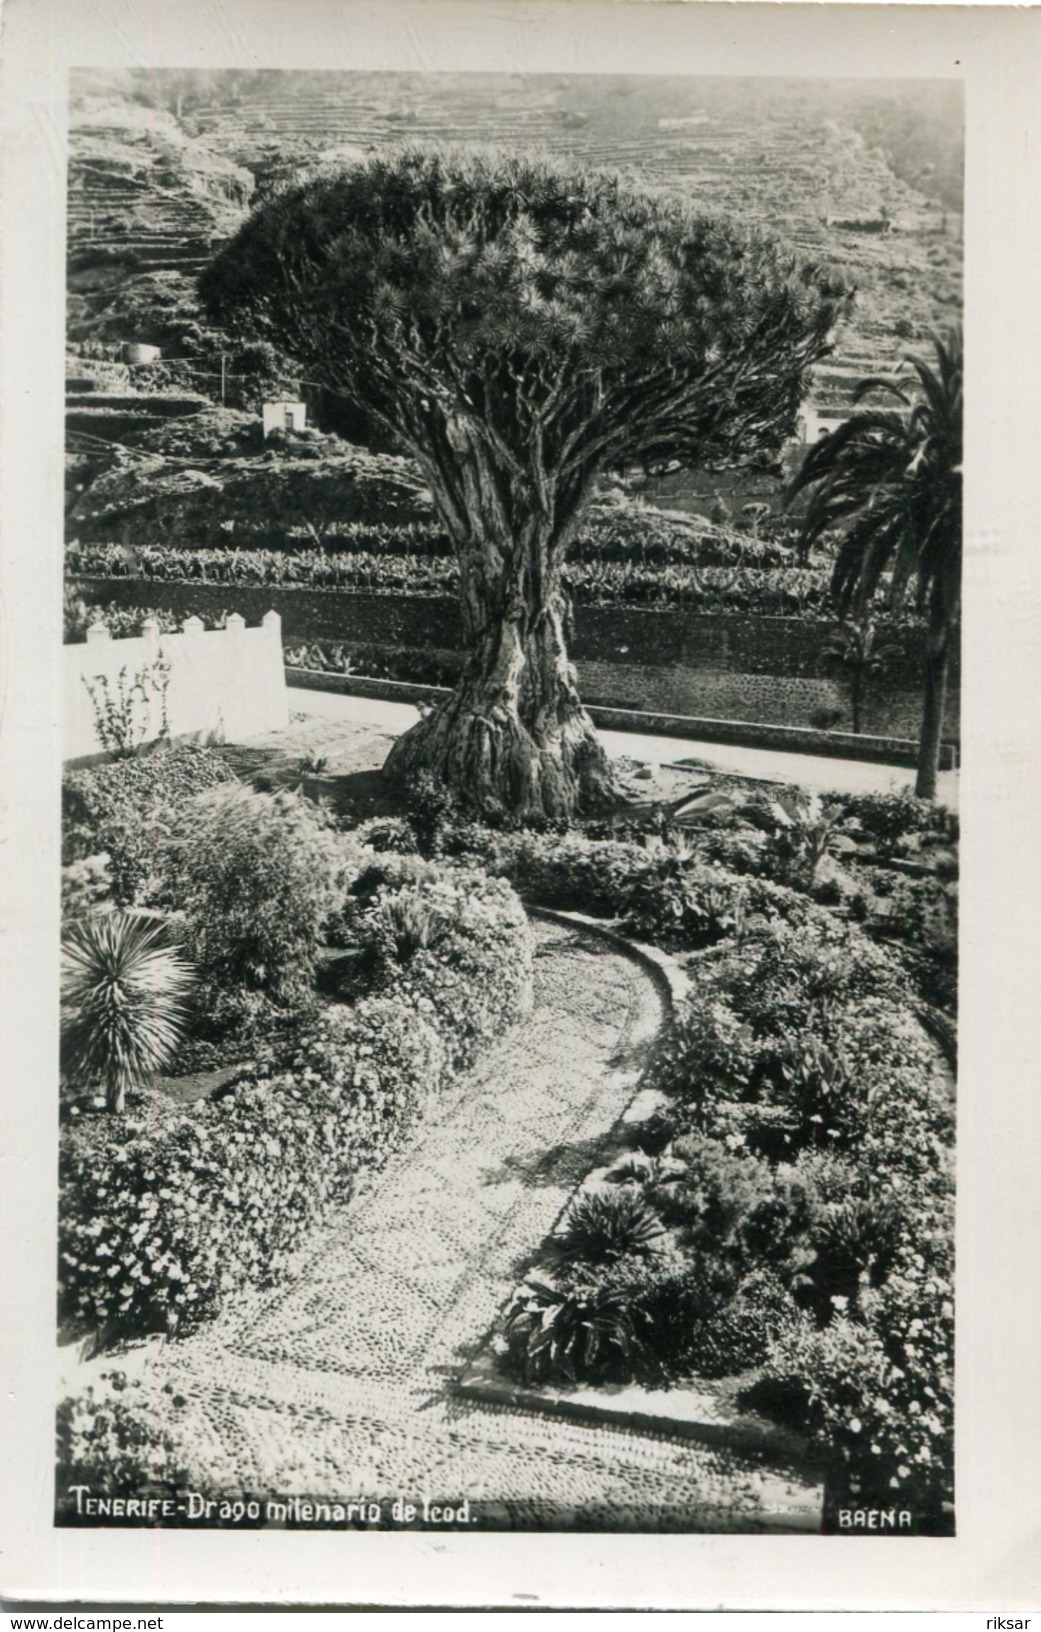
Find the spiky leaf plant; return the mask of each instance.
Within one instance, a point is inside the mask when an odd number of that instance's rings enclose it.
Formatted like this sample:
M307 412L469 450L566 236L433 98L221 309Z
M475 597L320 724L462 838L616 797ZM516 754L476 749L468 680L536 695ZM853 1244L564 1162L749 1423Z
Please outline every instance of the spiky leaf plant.
M186 1000L192 973L183 958L165 943L163 924L135 913L102 912L71 925L62 942L62 1061L69 1082L81 1087L103 1085L108 1111L123 1112L127 1091L139 1085L169 1061L184 1033Z
M561 1229L550 1244L550 1255L558 1264L609 1265L627 1257L646 1254L656 1248L663 1233L662 1223L654 1209L638 1194L628 1190L591 1194L579 1198L572 1206Z

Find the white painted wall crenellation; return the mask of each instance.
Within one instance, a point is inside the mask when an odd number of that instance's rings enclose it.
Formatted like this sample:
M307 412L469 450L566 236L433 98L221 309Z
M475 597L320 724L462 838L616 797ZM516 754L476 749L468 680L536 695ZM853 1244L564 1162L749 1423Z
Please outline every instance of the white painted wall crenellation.
M133 702L135 726L142 744L158 740L165 726L170 738L207 742L238 741L289 725L289 712L282 653L281 617L269 610L258 627L248 628L242 615L230 614L223 629L206 631L199 618L187 618L180 633L162 634L156 618L145 619L140 636L114 639L103 622L90 626L85 642L64 646L64 761L81 760L104 752L97 730L95 707L87 684L107 681L109 697L117 698L121 686L128 692L139 676L144 681Z

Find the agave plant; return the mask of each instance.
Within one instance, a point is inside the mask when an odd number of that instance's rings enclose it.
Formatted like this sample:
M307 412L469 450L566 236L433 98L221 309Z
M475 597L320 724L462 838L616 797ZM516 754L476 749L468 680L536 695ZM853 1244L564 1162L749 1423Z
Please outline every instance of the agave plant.
M100 912L72 925L62 942L62 1059L69 1080L80 1087L103 1085L108 1110L123 1112L127 1091L140 1084L169 1061L182 1037L185 1023L185 1002L192 975L187 963L164 942L164 925L135 913Z
M646 1254L656 1248L664 1232L661 1221L654 1209L638 1194L627 1190L585 1195L572 1204L561 1229L550 1244L550 1254L557 1263L596 1266L612 1264L626 1257Z

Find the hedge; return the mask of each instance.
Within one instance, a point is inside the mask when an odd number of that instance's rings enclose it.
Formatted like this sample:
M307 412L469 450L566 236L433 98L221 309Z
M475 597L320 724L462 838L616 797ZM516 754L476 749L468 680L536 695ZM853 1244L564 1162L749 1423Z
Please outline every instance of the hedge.
M136 899L152 872L160 840L169 832L176 809L197 794L237 780L218 751L203 746L188 744L158 748L151 753L64 773L62 788L63 822L63 861L65 865L105 852L109 855L115 899L125 903Z
M651 848L631 841L590 838L580 833L493 832L474 823L446 828L440 840L447 854L466 856L490 872L504 876L530 903L610 918L633 937L676 951L697 949L731 934L740 922L759 916L801 923L818 910L800 893L764 879L740 875L703 860L695 853L661 844Z
M379 1170L421 1111L482 1046L524 1014L531 1003L532 935L514 893L500 881L436 871L413 889L428 892L439 927L436 947L381 955L375 994L351 1008L331 1008L289 1058L275 1054L223 1097L186 1108L150 1094L123 1116L81 1116L63 1132L60 1159L60 1308L62 1316L108 1337L154 1331L184 1331L215 1314L229 1291L274 1280L296 1244L349 1190L356 1174ZM371 944L401 888L392 883L378 887L365 907Z

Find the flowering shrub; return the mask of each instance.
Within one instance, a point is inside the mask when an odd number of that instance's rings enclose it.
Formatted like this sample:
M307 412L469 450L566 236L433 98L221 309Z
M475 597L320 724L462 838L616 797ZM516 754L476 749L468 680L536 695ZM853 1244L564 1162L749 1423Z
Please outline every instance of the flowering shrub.
M77 1517L76 1485L86 1486L92 1492L141 1500L153 1495L182 1499L185 1489L211 1488L237 1490L242 1473L224 1440L213 1434L204 1405L194 1393L179 1394L170 1383L157 1388L154 1382L112 1371L59 1405L56 1424L57 1511L63 1523ZM129 1523L141 1522L131 1509Z
M168 1384L159 1401L136 1380L129 1388L124 1373L106 1373L97 1388L89 1386L80 1393L61 1402L57 1413L56 1460L59 1492L81 1483L115 1493L139 1494L143 1485L184 1484L170 1419L175 1415L172 1390ZM69 1513L76 1511L73 1502L66 1498Z
M407 902L414 913L418 887L408 883L395 890L389 884L375 894L373 906L360 925L360 939L377 957L376 989L396 992L431 1022L445 1040L452 1069L466 1069L484 1045L531 1008L532 933L517 896L507 883L470 869L437 869L433 881L421 887L428 909L427 945L412 944L406 961L399 960L400 942L388 937L387 920L400 922Z
M821 1330L807 1319L779 1335L768 1356L756 1394L784 1398L833 1460L832 1499L837 1506L909 1508L922 1528L943 1529L945 1503L952 1501L953 1389L953 1301L949 1255L950 1219L940 1218L916 1240L915 1248L905 1250L880 1291L864 1291L856 1315L841 1315Z
M196 794L236 780L221 756L211 748L189 744L164 747L145 755L66 773L63 782L63 862L70 863L103 853L108 855L115 900L127 905L145 896L154 880L159 848L168 834L177 808Z
M216 1313L226 1291L275 1277L285 1256L333 1200L349 1194L351 1176L362 1166L381 1166L414 1113L439 1083L444 1053L436 1034L403 1002L387 999L332 1018L289 1070L238 1084L226 1097L184 1109L153 1098L125 1118L85 1119L68 1131L62 1142L60 1264L62 1307L67 1316L103 1333L183 1330Z
M334 1200L348 1194L354 1174L378 1170L449 1075L516 1019L531 1002L531 933L516 897L503 882L460 873L436 886L437 907L446 927L436 953L418 950L405 966L383 957L375 994L351 1007L328 1008L304 1040L269 1048L256 1069L221 1098L185 1107L157 1097L130 1098L127 1116L74 1118L61 1144L60 1264L61 1304L64 1315L103 1334L185 1330L214 1314L226 1294L245 1284L264 1284L277 1276L286 1256ZM381 891L373 895L372 917L379 912Z

